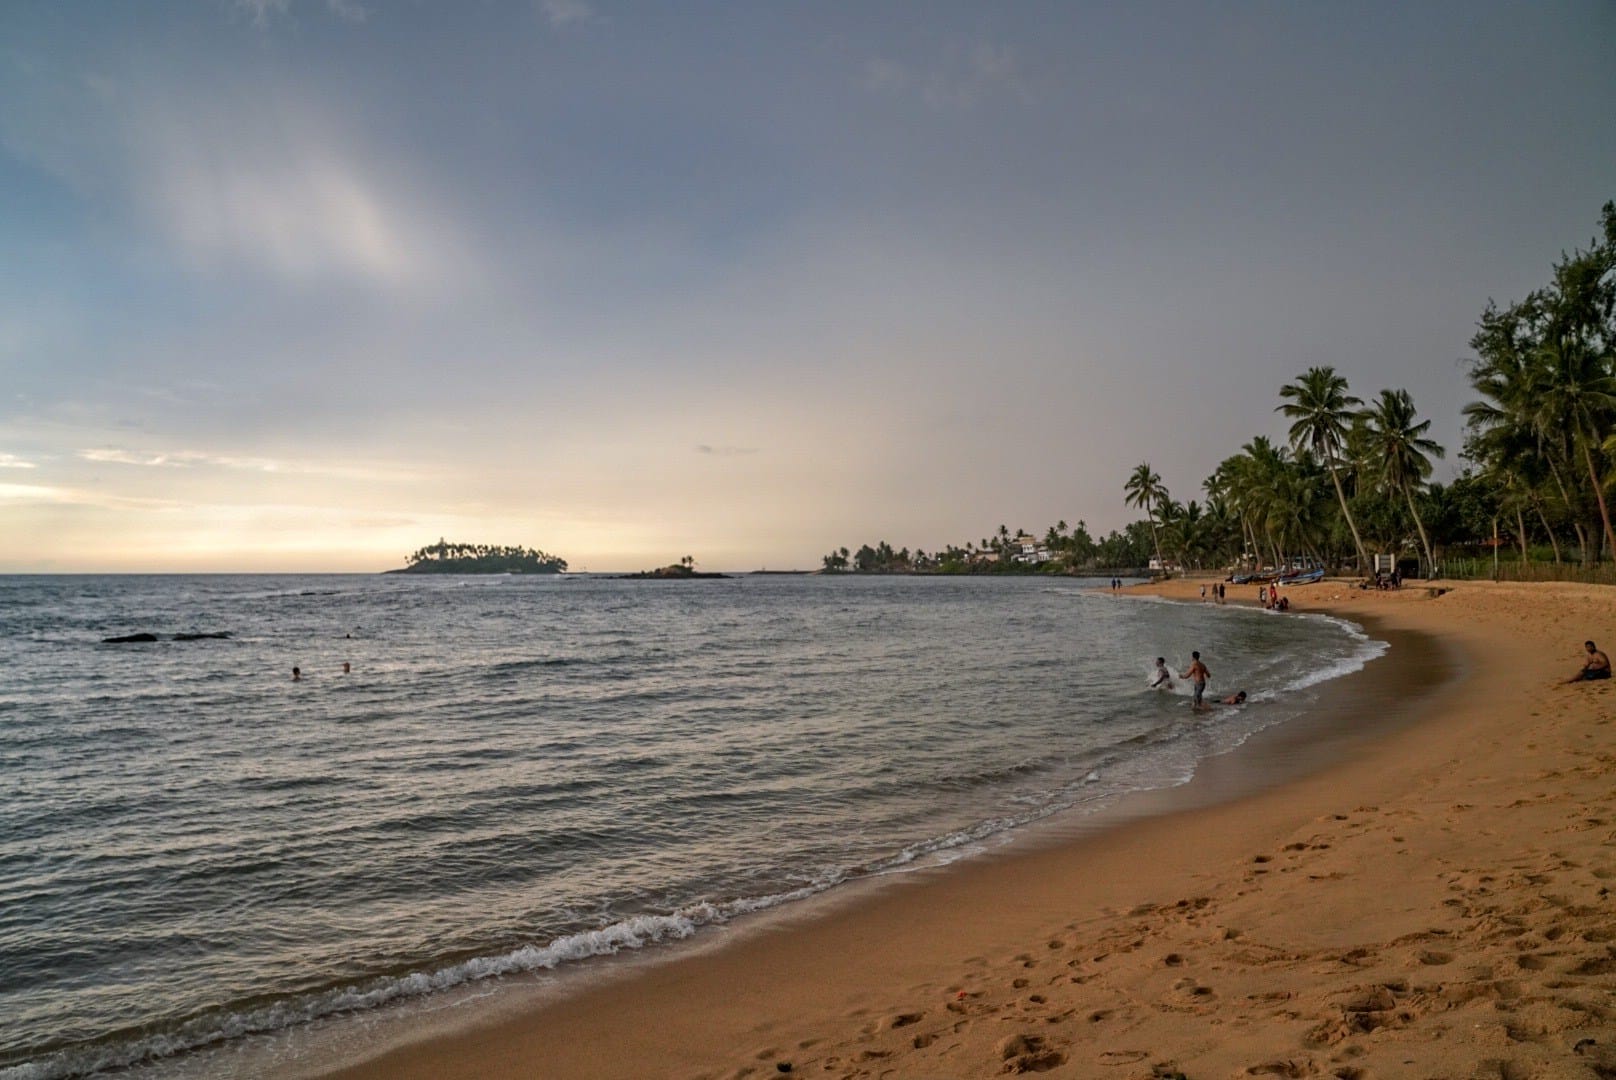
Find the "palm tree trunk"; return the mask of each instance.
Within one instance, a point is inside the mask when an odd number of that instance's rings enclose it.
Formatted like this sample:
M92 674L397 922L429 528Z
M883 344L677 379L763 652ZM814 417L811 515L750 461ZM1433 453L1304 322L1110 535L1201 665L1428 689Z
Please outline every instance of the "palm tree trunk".
M1353 537L1359 563L1359 571L1363 572L1368 563L1364 547L1353 519L1349 511L1337 470L1332 459L1329 463L1329 469L1342 511Z
M1427 570L1424 576L1428 579L1434 572L1434 558L1427 535L1413 499L1411 487L1404 483L1403 488L1406 499L1418 531L1425 554Z
M1547 518L1540 499L1533 499L1534 507L1537 511L1548 535L1554 555L1554 560L1557 567L1562 564L1561 552L1556 536Z
M1524 570L1528 560L1528 545L1523 513L1518 503L1516 509L1518 529L1518 539L1521 552L1521 563Z
M1606 538L1613 556L1616 557L1616 532L1613 532L1611 519L1587 441L1584 440L1582 445L1585 461L1600 512Z

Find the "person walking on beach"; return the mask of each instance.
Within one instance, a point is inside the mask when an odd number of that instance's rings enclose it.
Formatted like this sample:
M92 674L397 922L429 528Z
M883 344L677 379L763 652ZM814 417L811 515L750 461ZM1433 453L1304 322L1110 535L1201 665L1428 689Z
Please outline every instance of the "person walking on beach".
M1570 683L1581 681L1611 679L1611 663L1608 656L1596 647L1595 642L1589 640L1584 643L1587 659L1583 667L1571 678L1566 681Z
M1183 673L1181 677L1191 680L1193 691L1193 709L1200 712L1205 708L1203 700L1205 689L1210 676L1209 669L1202 663L1199 651L1192 651L1192 663L1187 671Z

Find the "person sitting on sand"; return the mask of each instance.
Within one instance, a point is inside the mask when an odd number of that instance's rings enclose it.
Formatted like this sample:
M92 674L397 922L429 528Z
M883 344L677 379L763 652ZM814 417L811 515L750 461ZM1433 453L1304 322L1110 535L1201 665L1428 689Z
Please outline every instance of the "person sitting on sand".
M1579 681L1611 679L1611 663L1607 655L1596 647L1595 643L1590 640L1584 643L1588 659L1580 671L1566 682L1571 683Z
M1243 690L1239 691L1220 700L1218 704L1227 705L1237 705L1244 704L1247 699L1247 692Z
M1171 672L1166 666L1164 657L1157 657L1156 662L1156 667L1153 680L1150 685L1152 689L1164 688L1169 690L1173 688Z

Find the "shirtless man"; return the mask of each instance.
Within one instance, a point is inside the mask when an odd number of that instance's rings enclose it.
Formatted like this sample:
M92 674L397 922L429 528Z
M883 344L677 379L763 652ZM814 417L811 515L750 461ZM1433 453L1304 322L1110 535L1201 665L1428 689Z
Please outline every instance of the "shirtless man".
M1247 693L1244 689L1225 697L1220 700L1219 704L1226 705L1237 705L1244 704L1247 699Z
M1199 651L1192 651L1192 663L1187 671L1183 673L1181 677L1191 680L1193 691L1193 707L1197 712L1205 708L1203 700L1205 689L1210 676L1209 670L1201 661Z
M1607 679L1611 678L1611 663L1609 657L1602 651L1598 649L1592 640L1584 642L1588 659L1582 669L1566 682L1571 683L1579 681Z

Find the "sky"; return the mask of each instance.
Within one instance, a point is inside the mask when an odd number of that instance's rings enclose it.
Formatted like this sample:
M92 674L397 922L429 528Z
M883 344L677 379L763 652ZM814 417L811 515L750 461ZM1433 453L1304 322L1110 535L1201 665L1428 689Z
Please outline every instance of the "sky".
M701 569L814 568L831 549L880 541L924 550L1064 520L1102 534L1133 519L1121 486L1147 460L1181 501L1252 435L1283 436L1277 389L1311 366L1333 365L1360 397L1406 387L1457 469L1470 334L1490 297L1507 304L1546 282L1560 252L1591 243L1603 203L1616 197L1616 4L1580 2L1264 3L610 3L605 0L103 0L15 0L0 13L0 572L374 571L437 539L537 547L590 571L637 570L693 556Z

